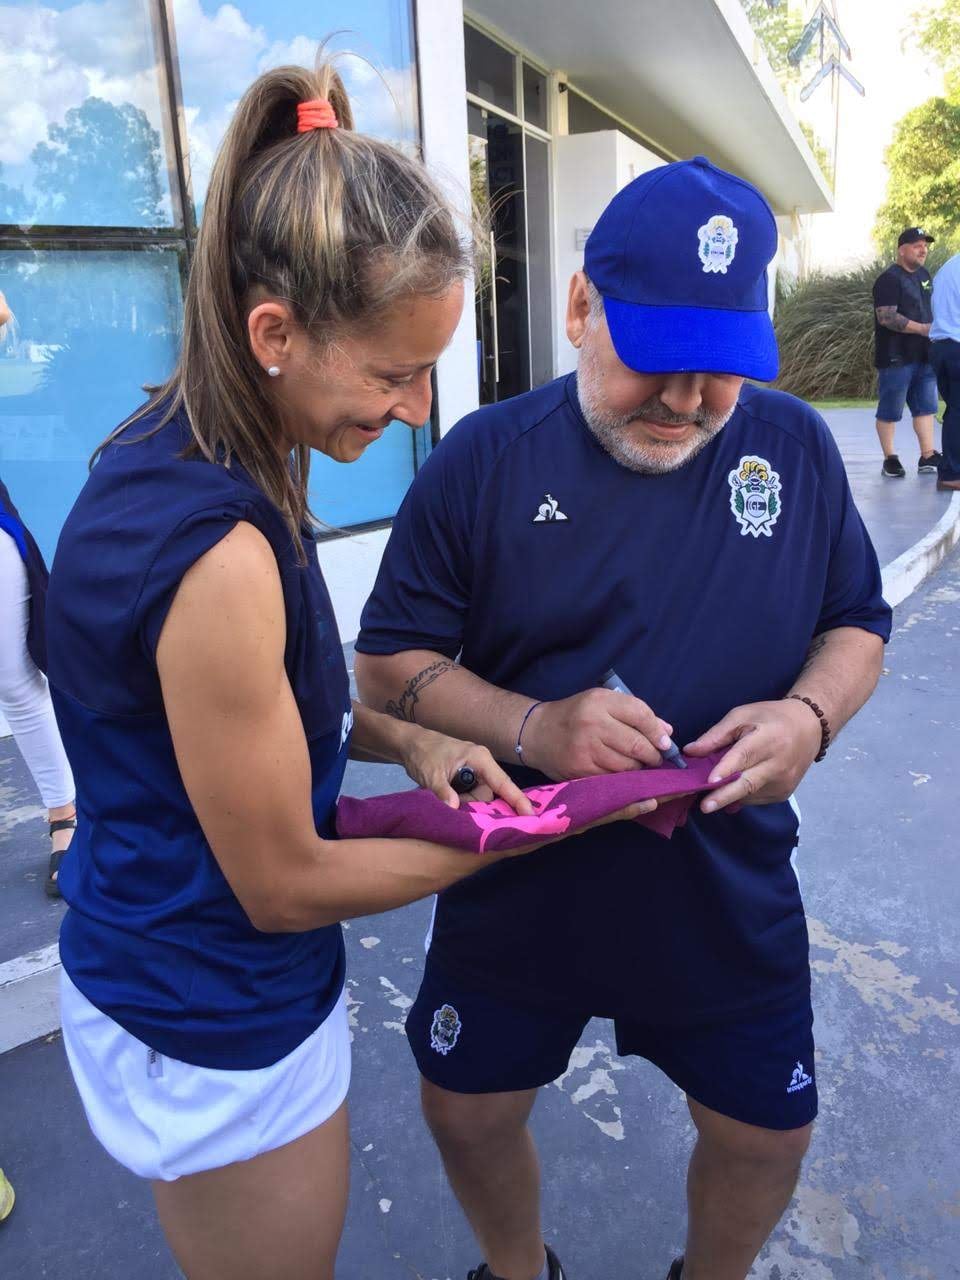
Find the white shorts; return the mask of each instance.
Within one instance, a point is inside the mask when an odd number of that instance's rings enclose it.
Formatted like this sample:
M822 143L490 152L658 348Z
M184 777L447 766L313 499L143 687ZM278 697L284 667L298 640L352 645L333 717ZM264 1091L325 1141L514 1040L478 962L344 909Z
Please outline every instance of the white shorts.
M73 1075L92 1131L110 1155L139 1177L165 1181L243 1161L293 1141L322 1124L336 1112L346 1097L351 1075L351 1050L345 994L322 1024L290 1054L269 1067L251 1070L228 1070L199 1067L156 1054L90 1003L62 970L61 1009L63 1040Z

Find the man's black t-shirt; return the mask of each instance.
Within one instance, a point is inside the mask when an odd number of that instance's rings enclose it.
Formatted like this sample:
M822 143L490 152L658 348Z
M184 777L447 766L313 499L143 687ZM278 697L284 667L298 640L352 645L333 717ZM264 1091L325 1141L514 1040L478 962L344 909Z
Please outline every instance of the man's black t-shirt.
M874 307L894 306L907 319L926 324L932 323L932 281L929 272L921 267L910 273L898 264L893 264L876 279L873 288ZM899 333L882 326L874 314L875 337L875 367L879 369L906 364L926 362L929 357L929 339L920 334Z

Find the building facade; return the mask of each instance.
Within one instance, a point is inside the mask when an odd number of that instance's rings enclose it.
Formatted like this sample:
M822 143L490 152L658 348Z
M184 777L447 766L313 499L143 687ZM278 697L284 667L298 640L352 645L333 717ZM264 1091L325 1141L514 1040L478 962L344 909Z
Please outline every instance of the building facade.
M358 463L345 468L319 456L311 474L311 506L330 529L320 553L346 641L352 639L394 515L416 470L440 435L475 405L519 393L573 367L562 326L567 286L593 222L613 192L640 172L674 158L702 153L762 186L778 214L786 256L802 216L831 207L826 184L736 0L594 0L588 7L565 0L438 0L269 0L9 0L0 9L0 284L17 318L0 341L0 473L49 558L96 446L170 370L177 350L184 287L215 149L242 89L266 67L292 62L309 65L327 32L339 31L330 48L356 50L340 64L362 129L421 151L462 209L474 199L488 210L492 237L479 256L462 323L438 370L434 418L416 433L395 423Z

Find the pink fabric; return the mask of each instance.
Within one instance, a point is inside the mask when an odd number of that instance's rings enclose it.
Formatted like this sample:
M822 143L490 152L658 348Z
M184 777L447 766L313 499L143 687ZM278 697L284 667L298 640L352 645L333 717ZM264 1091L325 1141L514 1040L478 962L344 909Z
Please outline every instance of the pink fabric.
M421 839L475 853L513 849L577 829L638 801L656 798L661 801L656 810L635 820L666 839L684 822L697 796L669 799L685 791L701 792L716 789L706 781L723 754L718 753L702 759L688 759L688 770L667 767L588 777L526 789L525 793L537 809L534 815L520 817L504 801L479 802L462 800L460 809L451 809L429 791L421 789L363 799L342 796L337 807L337 833L343 838L395 837Z

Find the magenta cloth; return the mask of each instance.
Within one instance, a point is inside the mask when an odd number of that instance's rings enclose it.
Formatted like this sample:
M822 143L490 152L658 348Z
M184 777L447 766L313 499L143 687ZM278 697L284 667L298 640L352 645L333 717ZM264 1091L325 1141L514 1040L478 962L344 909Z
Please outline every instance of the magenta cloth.
M524 792L537 809L534 815L519 816L503 801L462 801L459 810L449 807L428 790L421 789L360 799L344 796L337 802L336 830L341 838L385 837L419 839L475 853L507 850L554 837L588 825L631 804L654 798L663 801L654 811L635 820L667 840L684 822L697 796L687 795L672 799L682 792L705 792L723 784L708 784L708 777L724 753L716 753L701 759L688 758L688 770L680 770L671 766L587 777L530 788Z

